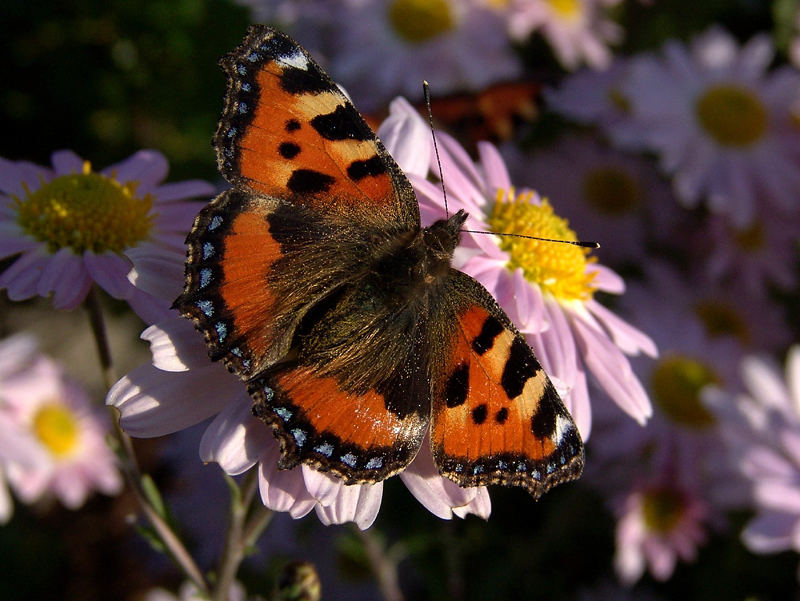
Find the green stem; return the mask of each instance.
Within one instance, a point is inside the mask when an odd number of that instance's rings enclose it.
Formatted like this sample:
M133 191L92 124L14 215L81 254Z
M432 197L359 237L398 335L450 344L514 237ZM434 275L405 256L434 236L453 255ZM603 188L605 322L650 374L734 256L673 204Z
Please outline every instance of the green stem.
M96 286L92 285L85 301L85 306L88 312L90 324L95 341L99 359L103 380L106 390L110 389L116 380L111 351L107 335L103 313Z
M208 593L208 587L201 571L180 539L167 522L152 505L148 500L141 483L141 474L137 461L131 438L121 428L119 411L115 408L110 408L114 431L120 450L120 467L137 502L145 516L171 556L176 563L201 592ZM96 287L92 286L85 303L97 349L103 378L106 389L110 389L116 379L110 347L108 340L103 313Z
M218 578L211 597L213 601L227 601L232 586L240 565L248 548L252 546L271 520L272 512L256 500L258 488L258 468L253 468L246 475L240 487L232 492L231 498L230 523L227 534L226 541L218 572ZM250 511L255 499L257 507Z
M375 529L361 530L356 527L356 531L361 539L368 559L382 594L385 601L403 601L404 597L400 588L397 567L398 559L395 554L387 552L383 544L375 535Z

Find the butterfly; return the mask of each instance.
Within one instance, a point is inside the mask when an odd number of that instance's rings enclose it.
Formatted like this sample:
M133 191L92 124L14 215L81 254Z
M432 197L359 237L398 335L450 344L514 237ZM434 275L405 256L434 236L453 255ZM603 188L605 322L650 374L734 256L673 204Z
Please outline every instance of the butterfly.
M446 129L467 145L469 149L474 149L480 141L488 140L496 143L510 140L525 126L535 121L539 114L538 102L542 85L533 81L510 81L497 83L477 92L464 92L432 97L430 101L430 108L436 123ZM385 115L372 114L363 116L369 125L377 125ZM427 119L428 103L418 102L413 105Z
M439 473L463 487L498 484L524 487L536 498L556 484L579 477L583 466L583 445L575 424L527 343L485 288L449 264L467 214L463 211L421 228L419 207L412 185L347 97L299 44L283 33L259 24L250 28L242 45L219 61L229 79L224 108L214 139L219 170L231 186L200 211L189 234L185 288L174 304L203 333L211 359L220 360L246 383L255 416L271 426L281 448L280 469L290 469L302 463L333 474L348 484L375 483L401 471L413 460L423 443L429 444Z

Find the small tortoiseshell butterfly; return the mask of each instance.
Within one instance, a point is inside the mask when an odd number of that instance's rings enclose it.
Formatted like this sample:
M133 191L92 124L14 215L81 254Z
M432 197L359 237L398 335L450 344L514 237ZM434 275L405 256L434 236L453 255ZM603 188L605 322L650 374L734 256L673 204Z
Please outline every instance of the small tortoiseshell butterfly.
M285 34L263 26L252 26L242 45L220 61L229 78L225 106L214 140L220 171L232 185L200 212L190 233L185 288L174 305L204 333L212 360L221 360L247 383L257 417L272 426L281 446L280 468L291 468L302 462L340 477L346 484L378 482L404 469L414 458L429 431L433 458L441 474L464 487L492 484L521 486L537 497L556 484L579 477L583 464L583 445L571 417L526 342L488 292L475 280L449 265L467 215L462 211L422 229L417 199L409 181L345 95L303 48Z

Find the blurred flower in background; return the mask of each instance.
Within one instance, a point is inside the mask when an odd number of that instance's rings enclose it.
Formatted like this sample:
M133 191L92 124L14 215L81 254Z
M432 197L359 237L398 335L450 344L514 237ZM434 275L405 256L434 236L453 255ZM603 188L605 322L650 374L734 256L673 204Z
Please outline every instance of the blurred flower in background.
M742 534L742 540L755 553L773 553L790 549L800 552L800 540L798 536L800 525L800 346L795 345L789 350L784 374L768 359L750 356L743 360L741 368L746 390L738 394L718 388L707 390L705 400L722 422L729 450L741 472L752 486L756 516L747 525Z
M662 178L653 164L642 157L629 155L609 147L593 136L587 135L566 136L547 148L524 154L508 143L501 150L514 180L536 190L541 196L557 200L560 213L567 219L571 229L588 239L599 241L601 247L594 252L605 263L619 268L635 263L650 249L659 245L674 244L684 237L680 225L685 219L684 212L675 205L668 183Z
M625 499L621 507L616 532L616 554L614 560L616 571L623 582L629 584L636 582L643 574L646 567L656 580L666 580L671 577L678 559L693 561L697 555L697 546L705 541L706 537L703 524L707 511L703 503L692 491L680 488L674 482L656 483L638 485Z
M560 63L568 69L573 70L583 63L597 69L604 69L610 65L613 56L607 44L615 44L622 40L623 30L619 25L605 16L605 9L619 4L621 0L507 0L506 7L509 32L513 39L524 42L531 33L541 33L551 46Z
M131 265L128 253L146 255L161 247L182 249L185 235L202 203L186 201L191 198L206 197L214 191L208 183L196 180L162 185L168 170L167 159L158 151L142 150L122 162L95 173L88 163L69 150L52 154L52 168L42 167L23 161L10 161L0 158L0 258L18 256L0 276L0 289L6 289L10 300L22 300L37 296L51 296L56 309L75 309L85 298L94 282L115 298L126 300L144 321L156 320L164 316L155 299L134 287L126 278Z
M52 495L70 509L80 508L95 490L112 496L121 490L122 480L116 465L116 458L104 441L111 424L102 408L93 407L86 392L76 383L67 377L60 366L50 359L38 353L35 342L25 335L17 335L0 342L0 431L3 435L0 444L0 467L16 497L28 505Z
M727 215L737 228L748 227L759 212L769 210L790 211L797 208L797 194L800 189L800 139L797 128L796 103L800 86L800 73L786 66L768 71L775 53L768 35L757 35L741 47L731 35L721 28L714 27L693 38L688 46L676 40L668 41L660 54L638 56L631 60L621 86L627 106L627 117L615 126L611 138L624 147L651 151L658 154L662 170L671 175L676 196L687 208L705 203L712 212Z

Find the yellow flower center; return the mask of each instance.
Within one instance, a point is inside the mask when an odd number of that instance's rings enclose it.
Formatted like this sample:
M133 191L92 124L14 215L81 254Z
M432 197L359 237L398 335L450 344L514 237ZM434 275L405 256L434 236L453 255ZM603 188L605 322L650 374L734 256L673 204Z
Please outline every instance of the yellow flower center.
M593 262L595 258L589 257L589 249L567 244L560 244L549 241L503 235L500 240L500 248L509 254L508 268L513 271L520 266L527 280L539 285L542 289L560 300L589 300L596 288L591 284L595 274L586 272L587 262ZM566 220L554 214L552 207L545 198L540 205L532 202L533 192L528 192L515 196L515 190L498 191L495 204L488 222L494 232L505 234L516 234L556 240L577 241L575 233L569 228Z
M580 0L547 0L547 3L556 15L566 20L575 20L581 13L581 4Z
M635 179L621 169L613 167L599 167L588 172L583 181L582 189L584 201L600 213L612 216L620 216L633 212L641 205L641 190Z
M685 510L685 497L677 491L666 488L653 488L644 493L642 504L642 512L645 525L650 532L668 533L677 525Z
M31 192L25 184L26 196L22 198L14 197L18 224L29 234L38 240L46 242L51 253L68 246L76 254L82 254L86 249L98 254L108 251L120 253L148 236L152 223L151 209L153 202L151 194L139 197L135 194L138 182L119 183L115 178L91 172L90 164L86 161L82 173L65 175L56 178Z
M768 115L766 107L754 93L745 87L734 84L718 84L707 89L696 102L696 113L700 124L713 139L722 146L741 147L751 146L762 138L768 126Z
M75 450L79 437L78 423L75 414L62 404L54 403L43 405L36 413L33 422L33 431L41 443L54 455L58 457L65 457Z
M715 423L715 418L702 404L700 393L705 386L712 384L719 384L720 380L709 366L693 358L674 354L665 356L658 361L651 375L653 397L657 404L672 421L681 425L699 429L709 427Z
M693 310L702 323L708 336L712 338L731 336L743 344L748 344L750 340L750 332L747 322L738 310L729 304L718 300L701 300L694 305Z
M455 25L455 19L448 1L444 0L395 0L388 8L388 18L395 32L402 38L411 43L418 43L427 41L452 29Z

